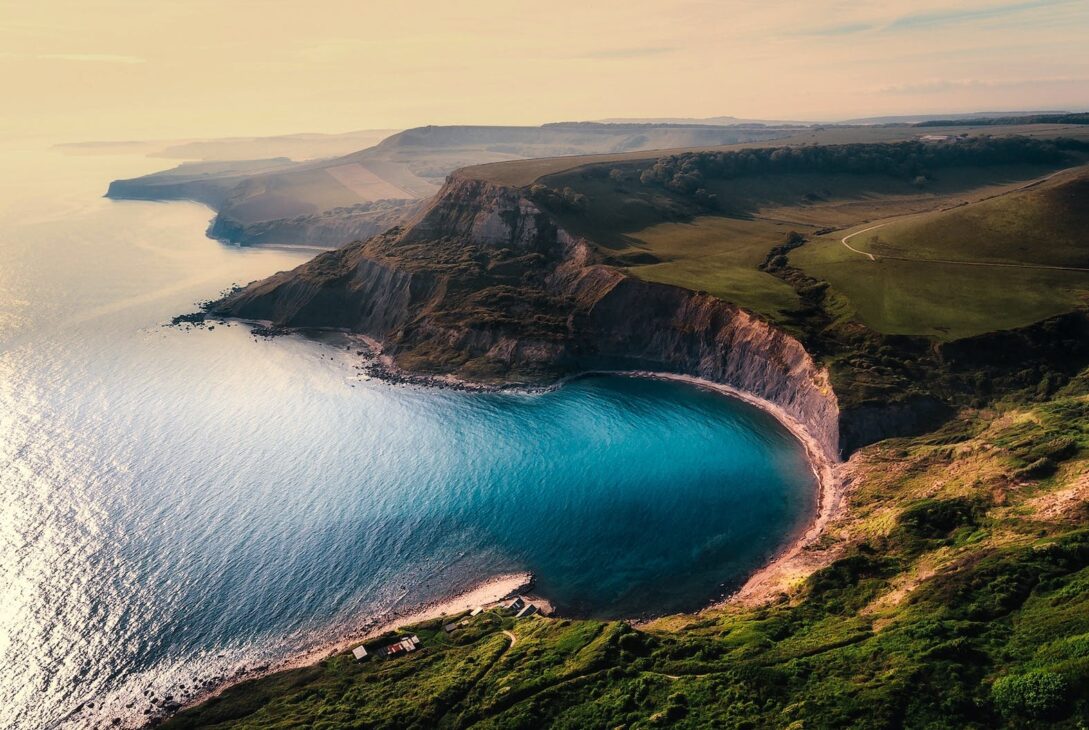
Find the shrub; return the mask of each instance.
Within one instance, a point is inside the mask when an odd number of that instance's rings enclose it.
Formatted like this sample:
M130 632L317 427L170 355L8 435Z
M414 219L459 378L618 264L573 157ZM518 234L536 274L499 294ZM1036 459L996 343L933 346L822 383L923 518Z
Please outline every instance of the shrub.
M942 538L960 526L973 526L977 524L980 506L976 501L963 498L954 498L945 500L924 500L905 510L899 517L899 525L904 532L914 537L925 538Z
M1042 670L1035 670L1023 674L1000 677L992 686L992 699L997 709L1006 717L1020 716L1035 719L1044 719L1056 716L1063 705L1068 688L1068 684L1062 675Z
M1058 464L1050 458L1046 457L1041 457L1024 467L1015 471L1014 475L1019 478L1032 479L1041 479L1053 475L1058 469Z

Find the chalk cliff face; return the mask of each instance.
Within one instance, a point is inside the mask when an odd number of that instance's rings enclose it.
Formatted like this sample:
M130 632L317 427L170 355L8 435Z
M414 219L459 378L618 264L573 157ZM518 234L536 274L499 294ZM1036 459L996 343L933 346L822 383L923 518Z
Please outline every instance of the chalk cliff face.
M826 372L816 364L798 341L743 310L710 296L667 285L644 282L597 262L589 244L567 233L518 190L454 175L427 208L403 228L323 254L297 269L255 283L213 306L214 313L270 321L285 327L339 327L373 336L408 370L451 373L473 379L541 382L584 370L652 370L693 375L729 385L774 403L805 425L831 458L839 455L839 409Z

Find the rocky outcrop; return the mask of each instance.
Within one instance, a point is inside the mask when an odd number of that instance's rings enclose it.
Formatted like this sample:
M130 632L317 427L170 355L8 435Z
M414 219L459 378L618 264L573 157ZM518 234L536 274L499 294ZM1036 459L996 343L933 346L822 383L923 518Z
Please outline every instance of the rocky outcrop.
M468 177L455 173L428 207L414 220L410 221L402 237L403 241L411 243L448 238L460 238L476 244L496 248L510 247L522 251L549 251L557 245L570 245L574 239L559 228L551 217L523 196L520 190Z
M830 459L839 456L839 409L826 372L816 364L798 341L747 312L713 297L677 287L641 281L595 261L593 250L586 242L571 235L518 190L454 174L429 206L402 228L321 255L305 265L253 284L212 307L217 314L269 321L288 328L338 327L379 338L393 357L410 369L449 373L475 379L540 382L587 370L650 370L691 375L722 383L772 402L806 426Z
M365 239L381 233L417 214L424 205L424 201L410 200L385 200L361 204L347 208L339 208L321 213L247 223L239 222L223 212L216 215L207 232L208 237L225 242L246 245L278 243L283 244L305 244L319 246L339 246L347 242Z
M322 255L295 270L281 273L252 285L230 297L220 306L223 311L241 318L270 321L278 325L302 328L342 328L383 338L406 324L434 295L438 283L435 277L423 272L408 272L363 256L358 247L346 247Z

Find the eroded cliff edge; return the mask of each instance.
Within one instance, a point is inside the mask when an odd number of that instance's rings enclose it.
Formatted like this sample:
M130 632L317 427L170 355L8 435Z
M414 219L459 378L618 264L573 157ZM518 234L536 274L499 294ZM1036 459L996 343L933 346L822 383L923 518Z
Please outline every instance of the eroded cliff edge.
M377 338L401 367L416 372L453 375L476 381L543 383L586 370L652 370L691 375L722 383L774 403L807 428L829 458L839 456L839 408L826 370L818 366L798 341L751 314L711 296L671 286L641 281L599 262L591 245L560 228L552 217L516 190L454 174L429 206L407 225L319 256L296 269L254 283L210 307L213 314L271 322L288 328L340 328Z

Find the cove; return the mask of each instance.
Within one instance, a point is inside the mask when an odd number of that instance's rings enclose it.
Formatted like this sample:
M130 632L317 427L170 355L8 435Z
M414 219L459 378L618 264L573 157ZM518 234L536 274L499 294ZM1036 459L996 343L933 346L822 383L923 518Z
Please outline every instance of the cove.
M259 339L237 324L187 332L161 324L222 289L300 263L313 251L227 248L203 237L208 211L191 204L115 203L97 198L104 180L129 174L100 160L42 159L62 172L17 191L22 198L0 220L0 424L0 570L5 577L1 626L15 660L0 664L0 725L20 727L61 723L77 705L93 700L107 718L150 689L162 696L201 680L302 653L372 618L454 594L496 574L527 570L537 577L537 590L570 615L631 618L699 608L736 586L803 528L815 510L816 484L801 446L774 418L747 404L680 383L611 376L585 377L543 393L473 393L396 386L359 377L352 352L297 337Z

